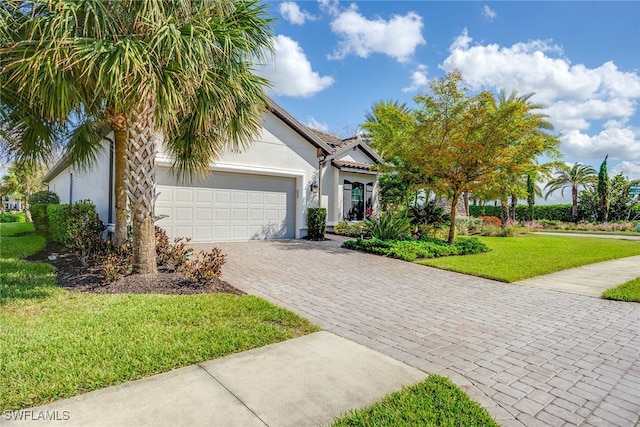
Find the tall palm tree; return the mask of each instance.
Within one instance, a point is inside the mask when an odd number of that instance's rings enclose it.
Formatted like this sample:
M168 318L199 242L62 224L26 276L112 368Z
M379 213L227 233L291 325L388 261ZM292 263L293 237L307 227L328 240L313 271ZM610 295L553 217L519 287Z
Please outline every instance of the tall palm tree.
M155 153L162 138L175 160L174 169L181 178L208 172L211 163L228 144L245 146L260 128L260 117L266 103L264 89L268 82L253 73L252 65L272 50L270 22L264 7L254 0L147 0L89 0L81 2L65 0L39 1L15 23L22 37L1 47L0 71L8 83L21 88L26 102L48 120L67 120L71 113L95 115L102 110L111 126L126 136L126 189L132 211L134 239L134 272L152 273L156 272L153 224L153 213L155 197ZM116 141L116 158L120 152Z
M559 189L561 190L561 195L564 196L564 190L571 187L572 197L572 219L575 223L578 219L578 193L580 185L585 189L591 188L597 181L597 174L593 167L579 163L575 163L571 168L565 166L556 170L554 178L548 182L545 186L546 191L545 200L552 194Z
M552 158L560 156L557 148L559 141L556 136L549 133L554 129L552 124L547 120L547 115L542 113L543 105L535 103L530 100L536 93L530 93L519 96L514 90L508 95L502 89L497 96L495 107L497 111L516 111L515 119L510 123L512 128L508 135L510 139L508 152L511 157L510 161L505 163L497 175L497 180L493 183L494 191L500 201L503 224L510 218L515 220L515 209L518 198L526 197L527 192L526 183L527 176L544 170L544 165L539 165L537 161L538 155L543 154ZM511 198L511 209L509 209L509 198Z

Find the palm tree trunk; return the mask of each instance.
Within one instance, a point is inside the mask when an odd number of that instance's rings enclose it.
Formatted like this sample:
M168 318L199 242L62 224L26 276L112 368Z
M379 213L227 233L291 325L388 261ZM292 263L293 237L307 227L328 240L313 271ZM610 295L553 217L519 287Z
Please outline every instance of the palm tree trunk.
M578 189L576 185L572 185L572 218L573 222L577 222L578 220Z
M115 201L115 227L113 239L114 246L119 247L123 245L127 239L127 212L126 208L127 202L126 186L127 170L127 125L126 116L122 113L116 113L109 111L107 114L107 120L114 131L115 147L115 163L114 167L115 171L114 183Z
M516 195L512 193L511 198L510 215L510 219L514 220L515 222L516 218L516 214L517 200L518 200Z
M128 167L127 190L132 210L133 236L133 273L148 274L157 274L153 213L154 214L156 175L155 159L158 136L155 124L154 114L156 106L154 95L148 95L142 104L132 111L128 118L128 126L127 163Z

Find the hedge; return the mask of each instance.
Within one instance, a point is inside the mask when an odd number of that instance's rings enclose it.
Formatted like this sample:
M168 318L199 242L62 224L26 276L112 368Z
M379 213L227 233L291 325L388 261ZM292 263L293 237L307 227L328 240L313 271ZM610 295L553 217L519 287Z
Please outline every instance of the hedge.
M327 212L325 208L307 208L307 224L308 238L312 240L319 240L323 239L326 232L326 220Z
M51 204L47 205L48 228L51 239L66 246L73 246L76 238L81 230L90 230L96 233L102 233L105 227L99 218L94 205L89 202L82 201L71 205L65 204L61 205Z
M30 196L29 201L30 205L45 204L59 204L60 200L59 196L54 192L43 190L45 191L40 191L35 193Z
M24 212L12 213L7 212L4 212L0 213L0 223L26 222L26 215Z
M568 222L572 221L572 204L555 204L553 205L534 205L534 219L541 220L539 219L561 221ZM469 205L469 214L476 217L483 216L494 216L500 218L501 216L501 206L481 206ZM516 205L516 220L530 220L530 213L528 205Z

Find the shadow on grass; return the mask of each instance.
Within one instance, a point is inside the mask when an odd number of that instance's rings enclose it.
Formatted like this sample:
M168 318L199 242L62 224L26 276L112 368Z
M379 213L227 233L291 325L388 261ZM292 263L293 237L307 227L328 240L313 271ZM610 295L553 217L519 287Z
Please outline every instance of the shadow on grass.
M44 263L32 262L8 258L10 259L0 259L0 305L6 304L12 301L20 299L42 299L48 297L59 289L55 282L55 269L52 265Z

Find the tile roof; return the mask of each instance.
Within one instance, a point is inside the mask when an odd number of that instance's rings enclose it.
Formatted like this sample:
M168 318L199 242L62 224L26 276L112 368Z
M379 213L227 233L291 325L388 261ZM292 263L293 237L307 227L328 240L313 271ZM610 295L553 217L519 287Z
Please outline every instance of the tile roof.
M332 160L332 164L339 168L340 169L344 168L353 169L365 170L370 171L373 165L365 163L348 161L338 160Z
M357 136L352 137L344 139L342 139L337 136L308 127L309 130L314 134L322 141L336 150L344 147L350 144L356 140Z

